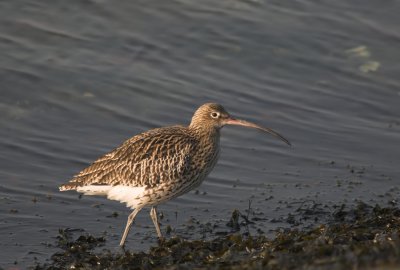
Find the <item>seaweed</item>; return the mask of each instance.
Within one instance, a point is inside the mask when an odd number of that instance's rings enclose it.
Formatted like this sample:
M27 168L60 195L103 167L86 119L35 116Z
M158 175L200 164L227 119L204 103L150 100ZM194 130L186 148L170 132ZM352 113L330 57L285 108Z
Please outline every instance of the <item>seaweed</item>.
M57 246L62 250L51 256L51 262L43 264L38 263L31 269L64 269L68 268L81 269L233 269L335 269L395 267L400 267L400 209L395 206L384 207L377 205L373 206L360 202L352 207L344 205L336 206L334 211L330 213L332 220L326 224L315 225L312 229L303 229L293 228L277 230L275 237L269 238L262 234L254 235L240 232L240 216L245 222L248 217L241 215L237 209L233 211L231 219L228 224L232 229L232 233L209 240L186 240L180 237L173 237L161 242L156 246L152 247L146 252L132 252L128 250L113 252L107 249L98 250L99 247L103 247L106 239L85 234L79 236L75 239L72 231L60 230Z

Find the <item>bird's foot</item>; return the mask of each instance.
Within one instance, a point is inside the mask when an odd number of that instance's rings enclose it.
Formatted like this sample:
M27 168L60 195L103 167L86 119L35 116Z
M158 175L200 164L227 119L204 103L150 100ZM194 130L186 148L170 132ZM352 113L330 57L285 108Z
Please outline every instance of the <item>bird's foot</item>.
M158 244L161 245L164 243L165 243L166 239L165 237L161 236L162 237L158 237Z
M123 245L121 245L119 246L124 253L128 252L127 251L125 244Z

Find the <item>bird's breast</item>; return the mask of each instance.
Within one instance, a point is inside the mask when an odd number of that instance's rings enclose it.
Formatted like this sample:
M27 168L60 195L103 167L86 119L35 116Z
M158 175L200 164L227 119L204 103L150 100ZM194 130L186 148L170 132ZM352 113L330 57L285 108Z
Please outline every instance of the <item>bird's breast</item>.
M196 154L192 158L191 166L193 171L197 172L200 182L210 173L218 161L220 149L219 144L219 140L213 140L213 141L200 144L196 150Z

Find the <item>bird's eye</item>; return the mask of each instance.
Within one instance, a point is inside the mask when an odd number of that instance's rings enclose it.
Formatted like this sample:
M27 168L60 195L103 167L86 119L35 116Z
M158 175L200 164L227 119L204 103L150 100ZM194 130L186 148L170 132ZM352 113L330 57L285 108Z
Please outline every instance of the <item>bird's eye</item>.
M221 115L217 112L212 112L211 115L212 118L217 118Z

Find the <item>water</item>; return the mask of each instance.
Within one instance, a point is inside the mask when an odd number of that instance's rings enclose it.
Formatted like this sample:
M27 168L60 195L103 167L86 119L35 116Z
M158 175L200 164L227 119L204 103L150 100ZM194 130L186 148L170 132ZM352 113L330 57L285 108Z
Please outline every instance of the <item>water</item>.
M224 127L222 139L222 153L218 165L199 189L159 207L165 216L164 225L170 224L178 234L194 239L204 236L201 226L188 233L184 227L193 218L204 225L208 222L219 224L221 232L228 229L224 226L234 208L245 211L250 201L253 214L266 219L253 225L267 232L289 224L280 221L304 200L312 200L318 204L350 203L361 200L371 203L385 203L399 197L400 105L398 33L400 1L360 1L236 1L118 1L42 1L21 0L0 2L0 147L0 262L3 267L32 265L35 256L42 262L57 250L54 245L59 228L83 229L92 234L107 232L107 247L117 247L129 211L124 205L97 197L79 197L75 192L59 193L58 187L102 154L112 149L131 136L154 127L188 123L194 110L202 103L212 101L222 103L233 115L276 129L293 143L292 149L273 138L256 131L237 127ZM145 249L156 242L155 232L148 214L142 211L127 242L131 249ZM110 217L114 211L119 214L117 218Z

